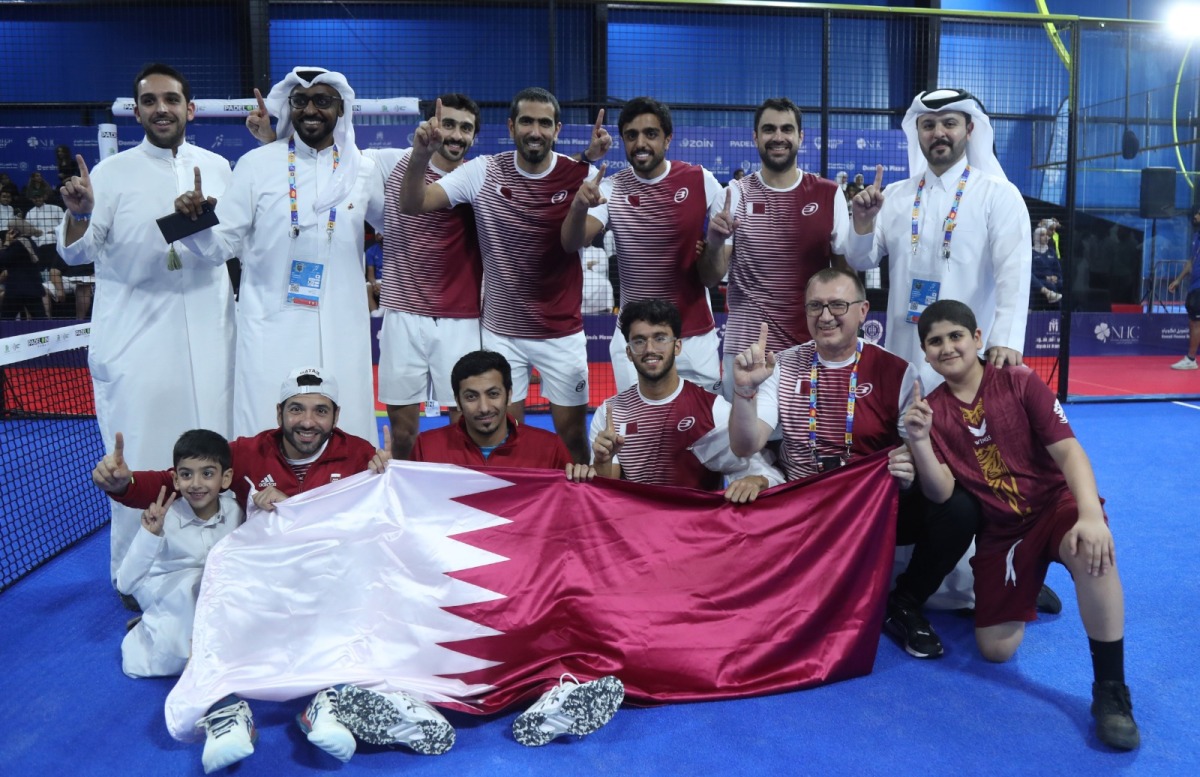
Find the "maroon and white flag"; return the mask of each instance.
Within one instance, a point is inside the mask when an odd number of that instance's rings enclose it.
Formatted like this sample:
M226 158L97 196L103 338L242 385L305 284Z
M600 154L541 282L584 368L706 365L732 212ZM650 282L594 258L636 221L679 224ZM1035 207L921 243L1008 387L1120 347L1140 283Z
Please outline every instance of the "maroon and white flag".
M166 701L167 726L177 739L197 739L196 723L212 703L233 692L244 698L279 701L306 696L337 683L352 683L380 691L402 690L434 703L486 714L540 693L566 671L584 680L612 674L624 681L627 700L637 703L735 698L818 685L870 673L875 658L894 551L897 492L883 453L831 473L773 489L748 506L734 506L707 492L598 479L590 484L568 483L561 471L475 469L394 461L382 475L364 473L279 503L273 512L252 511L246 523L219 543L208 558L195 618L192 659Z

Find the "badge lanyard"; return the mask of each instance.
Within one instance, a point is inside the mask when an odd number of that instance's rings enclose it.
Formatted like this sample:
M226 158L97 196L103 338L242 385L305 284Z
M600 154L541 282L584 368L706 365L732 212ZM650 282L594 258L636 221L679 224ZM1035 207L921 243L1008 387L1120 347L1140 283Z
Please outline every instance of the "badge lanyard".
M811 356L810 370L809 446L814 461L819 471L824 471L817 449L818 387L819 374L818 369L819 357L815 348ZM858 372L858 368L862 352L862 340L858 339L850 378L846 410L845 439L845 452L842 462L849 461L853 439L852 430L856 404Z
M295 140L293 136L288 142L288 174L290 217L290 238L295 239L300 235L297 201ZM326 227L327 237L332 239L336 223L336 206L330 209ZM335 143L332 148L333 152L333 171L337 170L340 159L339 151Z
M952 205L944 221L943 227L944 231L941 256L944 260L949 261L950 257L950 245L958 211L971 168L967 165L960 176ZM918 185L914 201L912 213L911 238L912 254L916 256L919 240L919 217L922 193L927 181L924 174Z

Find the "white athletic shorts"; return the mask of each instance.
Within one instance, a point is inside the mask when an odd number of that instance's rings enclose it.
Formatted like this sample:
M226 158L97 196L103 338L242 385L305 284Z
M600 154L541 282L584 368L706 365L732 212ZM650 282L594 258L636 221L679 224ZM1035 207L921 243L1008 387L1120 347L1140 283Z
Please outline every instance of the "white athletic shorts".
M380 355L378 369L378 394L380 403L392 406L414 405L426 400L430 381L433 386L435 399L441 406L456 407L450 379L453 366L463 355L481 349L480 319L434 318L385 308L380 335Z
M719 342L716 329L707 333L682 339L682 348L676 360L676 368L681 378L695 383L711 393L719 393L721 389L720 366L718 355ZM637 373L626 352L626 342L618 323L610 342L610 354L618 393L637 383Z
M511 401L515 403L526 399L528 393L530 365L538 369L541 377L541 394L552 404L562 406L574 406L587 405L589 398L588 367L585 335L582 331L568 336L550 339L516 338L494 334L485 328L482 335L484 348L502 354L511 365L513 386Z

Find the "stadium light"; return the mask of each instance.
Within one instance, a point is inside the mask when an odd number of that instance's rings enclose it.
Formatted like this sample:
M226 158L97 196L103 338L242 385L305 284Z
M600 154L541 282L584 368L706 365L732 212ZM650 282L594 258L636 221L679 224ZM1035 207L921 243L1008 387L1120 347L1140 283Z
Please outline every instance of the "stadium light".
M1200 2L1180 2L1168 10L1165 20L1169 31L1173 37L1189 39L1200 37Z

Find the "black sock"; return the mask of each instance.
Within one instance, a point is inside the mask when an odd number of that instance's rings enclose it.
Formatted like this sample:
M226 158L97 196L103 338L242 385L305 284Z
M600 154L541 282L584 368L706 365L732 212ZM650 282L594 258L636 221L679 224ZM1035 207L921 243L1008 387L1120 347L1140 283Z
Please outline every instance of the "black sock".
M1093 666L1094 679L1097 683L1105 681L1114 681L1125 684L1123 638L1110 642L1103 642L1088 638Z

